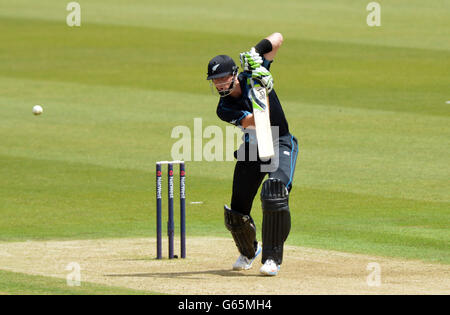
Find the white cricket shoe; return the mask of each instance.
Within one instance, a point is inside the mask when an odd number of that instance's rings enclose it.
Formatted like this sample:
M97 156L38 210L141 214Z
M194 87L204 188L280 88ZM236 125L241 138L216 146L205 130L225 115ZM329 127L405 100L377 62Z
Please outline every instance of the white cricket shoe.
M270 259L267 259L263 266L261 267L260 272L261 274L269 276L276 276L278 273L280 269L280 265L277 265L274 260Z
M252 266L252 264L256 257L260 254L262 249L260 245L258 243L258 246L255 255L252 259L250 259L243 255L240 255L237 260L233 265L233 270L247 270L251 268Z

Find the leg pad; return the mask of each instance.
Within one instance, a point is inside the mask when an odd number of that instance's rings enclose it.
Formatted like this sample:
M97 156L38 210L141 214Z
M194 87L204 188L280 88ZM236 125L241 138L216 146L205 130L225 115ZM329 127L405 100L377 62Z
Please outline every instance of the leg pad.
M224 208L225 224L227 228L231 233L238 249L240 253L250 259L254 257L256 250L257 246L256 237L256 228L254 223L252 219L249 215L244 215L225 206Z
M263 246L262 262L264 263L268 259L272 259L278 264L282 264L283 252L283 246L289 234L291 226L291 220L288 201L288 191L285 185L280 179L268 178L263 184L261 192L261 198L263 213L262 238Z

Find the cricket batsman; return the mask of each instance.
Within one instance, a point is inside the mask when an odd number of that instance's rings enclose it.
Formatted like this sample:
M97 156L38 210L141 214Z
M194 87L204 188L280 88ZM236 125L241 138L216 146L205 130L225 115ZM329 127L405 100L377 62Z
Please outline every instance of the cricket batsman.
M213 58L208 65L207 78L211 82L211 86L216 89L220 97L216 112L219 118L238 127L244 132L242 146L234 153L237 160L234 171L231 201L230 207L225 205L224 210L225 223L226 227L231 233L240 255L233 265L233 270L246 270L250 269L255 258L262 253L262 266L260 270L261 275L276 276L280 270L283 258L283 247L291 228L291 218L289 206L289 196L292 186L298 151L297 139L289 131L288 123L274 88L274 81L269 70L275 56L283 41L281 33L274 33L263 39L248 51L240 54L240 61L243 71L239 73L238 68L232 58L226 55L219 55ZM255 79L266 89L270 122L271 127L278 130L276 139L260 139L255 136L255 119L252 102L249 92L250 86L250 79ZM262 233L262 248L257 241L255 224L250 214L253 201L262 182L262 187L260 196L263 214ZM262 160L259 155L252 159L250 149L253 145L262 145L262 141L272 141L276 147L275 156L268 161ZM277 159L277 167L269 171L265 170L263 166Z

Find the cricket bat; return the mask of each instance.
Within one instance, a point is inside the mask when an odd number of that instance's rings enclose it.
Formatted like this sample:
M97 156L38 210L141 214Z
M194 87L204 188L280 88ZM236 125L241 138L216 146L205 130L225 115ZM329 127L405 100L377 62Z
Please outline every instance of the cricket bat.
M253 79L249 79L251 84L249 93L249 97L252 103L254 119L255 120L256 134L258 145L258 152L260 159L264 161L268 160L274 156L274 151L270 119L269 106L268 94L266 88L257 80Z

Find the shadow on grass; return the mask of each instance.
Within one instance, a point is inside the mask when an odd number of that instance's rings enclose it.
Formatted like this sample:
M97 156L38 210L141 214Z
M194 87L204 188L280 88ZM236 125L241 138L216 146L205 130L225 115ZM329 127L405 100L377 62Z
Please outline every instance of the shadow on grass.
M168 278L173 279L171 278L190 279L196 279L201 280L204 278L194 277L200 275L212 275L224 277L260 277L260 275L250 274L246 274L239 271L225 270L206 270L202 271L195 271L173 272L167 272L143 273L121 274L109 274L104 276L109 277L143 277L164 278Z

